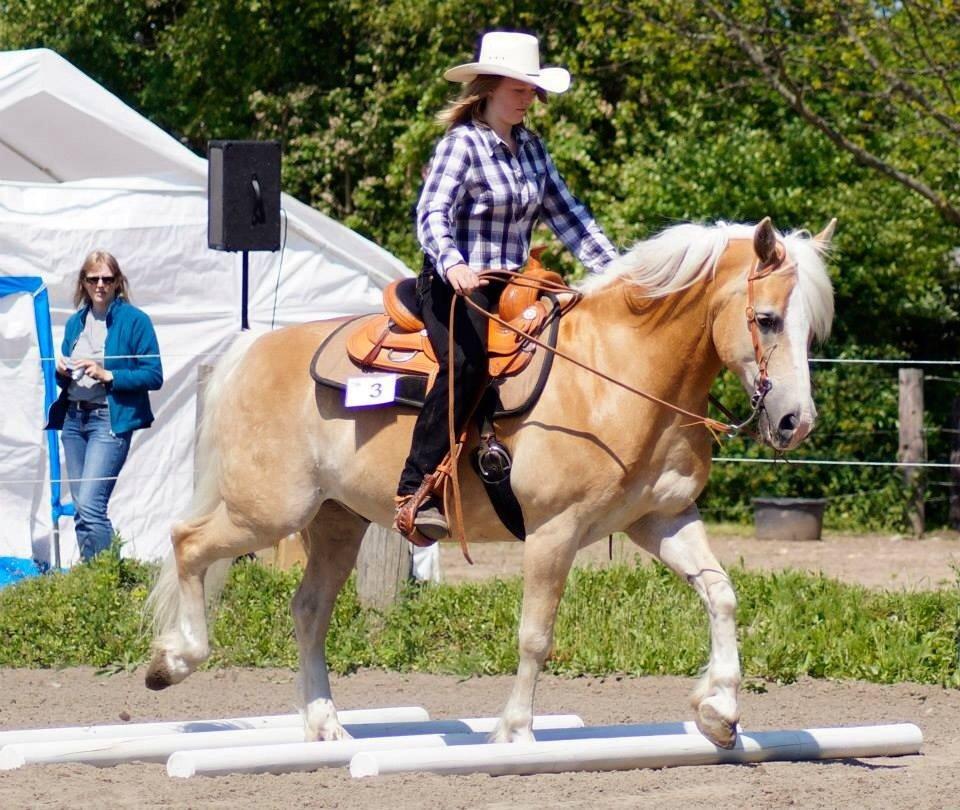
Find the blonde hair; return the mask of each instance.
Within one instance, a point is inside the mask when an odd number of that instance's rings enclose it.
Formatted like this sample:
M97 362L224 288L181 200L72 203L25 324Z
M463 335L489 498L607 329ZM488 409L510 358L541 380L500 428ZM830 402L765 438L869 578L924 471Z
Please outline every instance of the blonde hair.
M116 280L114 284L115 297L129 299L129 286L126 278L122 272L116 258L108 252L103 250L93 250L85 259L77 277L76 285L73 298L74 305L78 308L85 306L92 306L92 300L84 285L84 279L89 272L100 268L109 269Z
M505 77L495 75L478 75L464 85L458 96L436 115L436 120L448 130L476 119L482 118L487 99ZM547 103L547 93L540 88L536 88L537 97L542 103Z

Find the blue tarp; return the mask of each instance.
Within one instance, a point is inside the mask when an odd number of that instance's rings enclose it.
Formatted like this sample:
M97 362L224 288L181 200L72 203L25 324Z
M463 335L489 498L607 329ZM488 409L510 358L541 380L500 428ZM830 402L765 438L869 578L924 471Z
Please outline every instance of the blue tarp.
M13 584L23 579L39 575L43 572L34 560L13 557L0 557L0 588Z
M0 276L0 297L12 294L29 294L33 297L35 322L45 388L44 407L45 418L58 394L55 378L55 363L48 294L42 278L33 276ZM57 431L49 430L47 434L47 447L49 458L51 481L51 509L53 525L56 530L60 516L71 516L75 514L73 503L62 504L60 457ZM59 549L56 549L56 560L50 561L59 566ZM9 560L18 558L0 558Z

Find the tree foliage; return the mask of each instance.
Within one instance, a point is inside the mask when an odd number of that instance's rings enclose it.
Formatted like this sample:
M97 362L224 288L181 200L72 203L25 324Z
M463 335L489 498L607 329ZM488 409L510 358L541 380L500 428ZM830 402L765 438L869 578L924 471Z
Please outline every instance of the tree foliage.
M624 247L678 220L756 221L769 214L780 229L819 228L835 215L840 221L833 258L838 317L825 355L953 358L960 338L960 271L956 257L960 202L960 44L957 0L784 0L621 0L610 4L575 0L385 0L375 3L346 0L0 0L0 48L52 47L200 153L213 137L275 138L283 142L283 187L419 267L411 217L427 160L441 131L433 116L457 90L441 79L444 68L471 57L480 31L500 27L538 32L546 62L569 66L576 80L568 93L534 109L531 125L543 135L571 187L588 203L615 242ZM865 372L815 369L815 382L833 401L822 409L821 434L864 431L868 439L848 451L866 459L892 458L892 451L869 426L897 419L888 378ZM857 487L886 492L897 480L857 473L785 472L717 469L707 497L744 505L744 491L790 488L845 493ZM545 229L548 263L572 276L582 271ZM927 396L935 422L943 425L955 387L941 386ZM848 446L834 436L812 451L843 458ZM892 522L889 510L866 508L862 517ZM933 436L930 457L944 457L946 441ZM722 382L717 388L736 405L741 394ZM864 386L878 386L884 392L866 405Z

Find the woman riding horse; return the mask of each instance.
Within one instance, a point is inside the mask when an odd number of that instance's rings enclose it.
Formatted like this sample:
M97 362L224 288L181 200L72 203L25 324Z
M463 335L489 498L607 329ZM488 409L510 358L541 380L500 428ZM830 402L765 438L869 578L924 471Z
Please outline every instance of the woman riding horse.
M545 101L547 92L563 93L571 80L564 68L540 68L538 40L527 34L498 31L483 36L477 61L451 68L444 75L447 80L466 83L459 97L438 116L448 131L437 147L417 207L417 234L425 259L416 290L424 323L440 369L419 414L397 490L398 528L407 535L413 527L431 541L448 537L448 525L437 498L418 491L449 450L448 396L451 374L448 350L451 295L467 296L488 312L495 308L505 284L483 278L482 270L519 270L528 261L532 228L541 217L573 253L593 272L600 272L618 254L585 207L571 195L541 140L522 125L526 112L538 96ZM458 435L472 414L493 414L492 391L478 404L487 382L487 318L458 300L455 313L453 371L455 428ZM402 512L412 497L416 514L404 519Z

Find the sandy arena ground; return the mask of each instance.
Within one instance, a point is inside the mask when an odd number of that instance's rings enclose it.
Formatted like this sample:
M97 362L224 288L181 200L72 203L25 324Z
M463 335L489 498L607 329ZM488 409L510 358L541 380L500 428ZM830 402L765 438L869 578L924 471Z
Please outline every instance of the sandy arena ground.
M0 808L237 808L424 808L635 808L714 808L720 804L749 808L960 808L960 692L927 686L805 680L788 686L769 685L765 694L742 694L743 727L754 730L903 722L917 723L926 737L921 756L814 763L778 763L749 766L706 766L607 773L579 773L518 777L408 775L353 781L345 770L279 775L250 775L172 780L162 764L133 764L101 769L83 765L33 766L0 774ZM58 671L3 670L0 674L0 729L95 723L138 722L279 713L294 710L295 675L285 670L231 670L195 673L185 683L159 694L142 687L142 671L107 676L83 668ZM877 587L942 587L956 580L950 564L960 559L960 540L952 533L919 542L900 538L828 536L823 542L785 544L720 534L713 545L725 565L742 559L749 568L791 567L825 571L828 575ZM538 691L537 712L578 712L588 724L690 720L687 696L693 682L684 678L583 678L571 680L544 677ZM437 718L497 714L513 681L508 677L461 678L366 671L334 680L334 692L341 708L419 704ZM519 546L474 548L477 565L471 568L458 561L456 548L443 549L444 577L450 581L516 573ZM581 564L606 565L606 547L584 551ZM615 561L633 552L616 546Z

